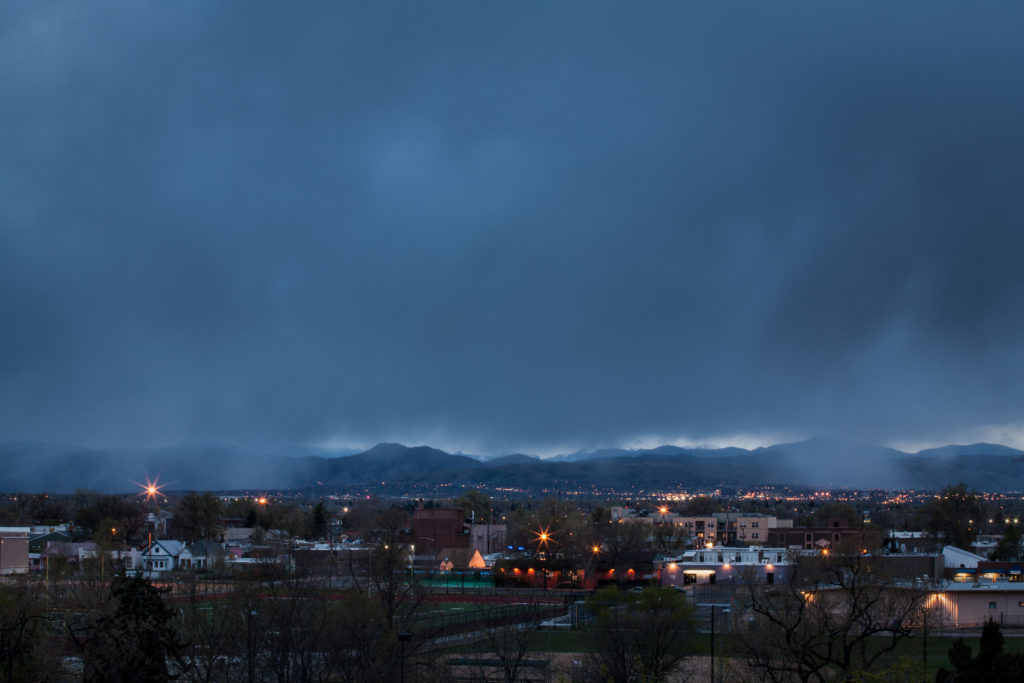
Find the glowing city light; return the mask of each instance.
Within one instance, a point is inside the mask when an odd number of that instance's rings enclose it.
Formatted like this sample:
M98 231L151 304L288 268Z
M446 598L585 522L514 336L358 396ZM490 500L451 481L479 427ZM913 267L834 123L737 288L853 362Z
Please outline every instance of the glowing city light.
M145 485L135 482L142 490L139 495L144 497L146 501L155 500L159 497L165 497L162 492L162 487L157 479L151 480L147 477Z

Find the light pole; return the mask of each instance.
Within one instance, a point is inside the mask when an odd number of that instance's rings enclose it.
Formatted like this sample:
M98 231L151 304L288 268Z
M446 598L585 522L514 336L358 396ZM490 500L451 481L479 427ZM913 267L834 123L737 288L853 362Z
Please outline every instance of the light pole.
M257 613L256 610L249 610L248 629L248 672L249 676L248 679L250 683L255 681L254 671L255 667L255 645L253 641L253 620Z
M711 604L711 617L710 624L711 628L710 647L710 679L711 683L714 683L715 679L715 650L714 646L715 634L715 605Z
M405 648L406 644L411 638L411 632L400 632L398 635L398 639L401 647L400 662L400 682L405 683Z

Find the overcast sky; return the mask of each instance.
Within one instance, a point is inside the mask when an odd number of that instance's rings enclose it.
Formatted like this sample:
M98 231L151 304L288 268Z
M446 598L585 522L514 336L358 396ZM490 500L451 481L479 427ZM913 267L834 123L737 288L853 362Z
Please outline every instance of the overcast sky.
M600 2L90 3L36 1L0 6L0 438L118 446L219 440L265 448L291 444L369 445L386 439L480 452L553 452L600 446L676 443L757 443L825 434L899 445L987 439L1024 446L1024 10L1014 3L604 3Z

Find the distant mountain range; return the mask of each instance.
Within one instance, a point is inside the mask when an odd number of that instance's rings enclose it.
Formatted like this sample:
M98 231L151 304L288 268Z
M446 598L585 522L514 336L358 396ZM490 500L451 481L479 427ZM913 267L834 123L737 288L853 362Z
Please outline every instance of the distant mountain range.
M996 444L951 445L912 453L833 438L822 437L748 450L740 448L683 448L669 445L641 450L607 449L563 455L545 459L523 453L485 458L450 453L429 447L382 443L366 451L299 448L258 455L241 448L221 445L186 445L181 447L98 449L47 443L0 443L0 492L70 492L84 487L107 492L127 492L153 478L173 490L231 490L324 487L342 489L366 485L400 488L404 485L446 483L469 486L578 489L582 488L667 490L686 487L749 487L767 484L843 488L903 488L936 489L962 480L975 489L990 491L1024 490L1024 451Z

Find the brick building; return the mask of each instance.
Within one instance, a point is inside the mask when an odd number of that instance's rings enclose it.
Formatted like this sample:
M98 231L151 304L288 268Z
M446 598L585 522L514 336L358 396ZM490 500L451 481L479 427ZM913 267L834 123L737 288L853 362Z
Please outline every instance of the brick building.
M822 550L848 543L861 544L863 531L860 527L850 527L847 520L840 518L829 518L825 526L819 527L798 527L769 529L767 535L767 546L809 550Z
M462 510L446 509L419 509L413 513L413 537L410 542L416 546L416 555L436 554L446 548L468 548L470 537L465 524L465 516Z

